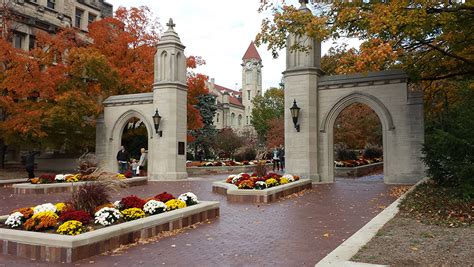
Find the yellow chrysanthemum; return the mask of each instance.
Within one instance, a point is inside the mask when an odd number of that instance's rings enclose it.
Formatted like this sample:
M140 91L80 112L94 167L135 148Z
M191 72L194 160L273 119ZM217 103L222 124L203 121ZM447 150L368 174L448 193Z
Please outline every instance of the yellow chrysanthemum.
M84 232L84 227L82 223L78 221L74 220L70 220L72 221L68 221L59 226L59 227L56 232L59 234L66 235L76 235L80 234Z
M139 219L145 217L145 213L142 209L138 208L128 208L130 209L126 209L121 212L123 216L124 220L129 221Z
M173 199L171 200L170 200L165 203L167 207L167 210L172 210L184 208L186 207L186 202L183 201L178 199Z
M57 210L57 212L61 212L66 206L66 204L61 202L60 203L56 203L55 206Z
M282 178L281 177L280 182L281 185L289 183L289 180L286 178Z

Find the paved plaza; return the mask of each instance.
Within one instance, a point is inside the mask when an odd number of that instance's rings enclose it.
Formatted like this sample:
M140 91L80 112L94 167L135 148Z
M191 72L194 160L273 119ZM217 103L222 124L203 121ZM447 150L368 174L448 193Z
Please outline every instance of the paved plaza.
M182 266L246 266L250 265L297 266L305 265L312 266L354 233L395 199L389 195L391 185L385 185L381 176L359 179L338 179L335 184L315 185L311 191L270 204L238 204L228 203L225 197L211 192L212 181L223 179L226 175L202 177L180 182L151 182L148 186L131 187L115 194L114 198L118 198L131 194L146 197L165 191L177 194L189 191L195 192L202 200L216 200L221 202L221 217L209 224L200 225L195 229L187 230L183 233L153 242L132 247L112 256L97 256L77 262L73 265L116 266L157 266L161 265ZM47 202L65 201L70 194L55 194L33 197L26 195L12 195L12 188L0 188L1 200L0 214L8 214L12 209ZM52 264L40 263L21 258L0 256L0 262L6 266L53 266Z

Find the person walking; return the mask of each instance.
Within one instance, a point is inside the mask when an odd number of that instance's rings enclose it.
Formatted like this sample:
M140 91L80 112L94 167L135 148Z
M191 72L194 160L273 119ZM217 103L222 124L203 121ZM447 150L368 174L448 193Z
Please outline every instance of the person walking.
M279 149L276 147L275 147L272 153L273 157L272 155L273 165L273 170L275 173L275 167L277 171L279 170L280 166Z
M145 148L141 148L140 150L141 154L138 164L137 173L138 176L144 176L145 174L146 169L145 168L147 160L147 156Z
M283 145L280 145L279 153L280 163L280 167L281 171L284 171L285 167L285 149Z
M123 174L127 171L128 167L128 163L130 156L128 152L126 151L124 146L122 144L121 148L117 154L117 158L116 156L119 166L119 173L122 174Z
M28 174L28 180L35 178L34 170L35 160L35 156L39 154L39 152L37 151L29 151L25 158L25 168Z

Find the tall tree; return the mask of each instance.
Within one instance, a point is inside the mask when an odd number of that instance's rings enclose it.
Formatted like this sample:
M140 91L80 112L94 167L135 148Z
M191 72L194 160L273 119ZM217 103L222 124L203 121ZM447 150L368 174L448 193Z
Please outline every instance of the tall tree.
M275 88L271 88L265 92L263 96L259 96L255 97L253 101L254 107L252 111L251 119L251 123L257 132L262 141L264 140L268 131L270 127L270 121L276 118L280 118L284 116L284 93L283 89Z
M199 97L199 102L196 106L196 109L198 109L202 119L203 127L199 129L190 130L190 134L194 139L190 146L194 148L195 155L196 157L199 149L203 151L206 158L210 155L210 149L214 141L217 134L217 130L213 123L214 118L217 110L216 99L215 95L207 94Z

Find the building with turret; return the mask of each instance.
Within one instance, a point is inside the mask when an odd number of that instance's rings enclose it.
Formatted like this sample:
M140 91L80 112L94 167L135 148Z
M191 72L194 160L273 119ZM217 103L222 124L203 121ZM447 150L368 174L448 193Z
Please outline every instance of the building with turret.
M256 48L255 44L251 42L242 59L242 88L238 91L216 84L215 79L211 78L207 85L211 94L216 95L217 106L218 110L214 119L214 124L218 130L219 129L230 127L236 129L251 125L251 115L253 107L252 101L257 96L262 94L262 60Z

